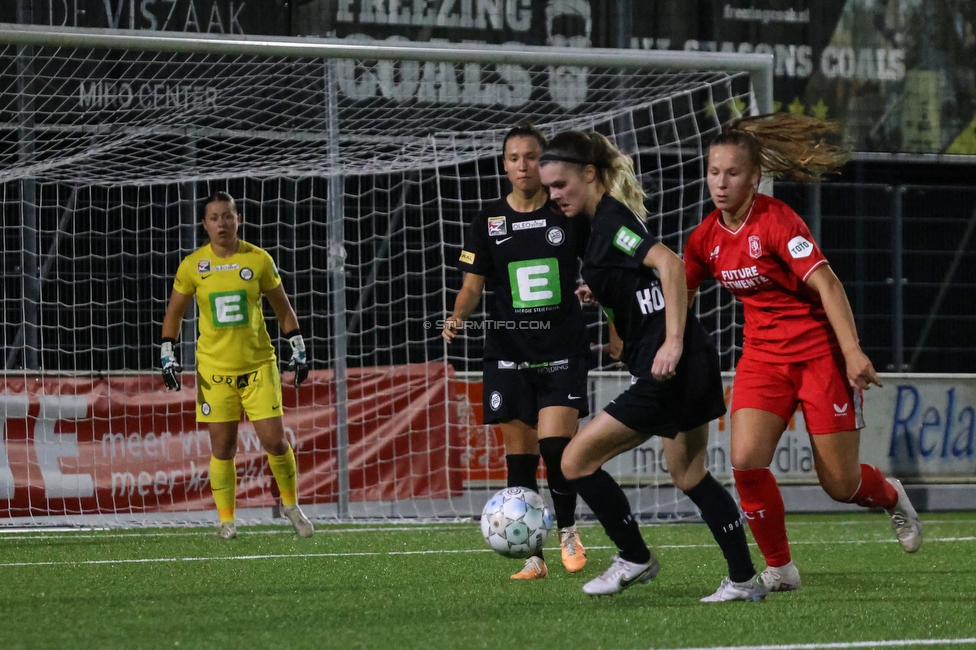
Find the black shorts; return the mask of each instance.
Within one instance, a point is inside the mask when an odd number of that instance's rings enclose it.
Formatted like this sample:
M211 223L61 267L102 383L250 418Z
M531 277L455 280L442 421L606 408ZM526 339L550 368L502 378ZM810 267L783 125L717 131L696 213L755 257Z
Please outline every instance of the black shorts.
M673 438L681 431L688 431L726 414L726 408L718 355L713 347L704 350L688 352L682 357L674 377L665 381L658 381L652 378L640 378L633 382L630 388L610 402L605 408L605 412L628 427L645 435Z
M564 406L577 409L581 418L589 414L589 401L587 391L587 357L575 357L557 361L534 364L521 364L504 361L485 361L483 380L484 425L513 420L519 420L533 427L537 427L539 410L551 406Z

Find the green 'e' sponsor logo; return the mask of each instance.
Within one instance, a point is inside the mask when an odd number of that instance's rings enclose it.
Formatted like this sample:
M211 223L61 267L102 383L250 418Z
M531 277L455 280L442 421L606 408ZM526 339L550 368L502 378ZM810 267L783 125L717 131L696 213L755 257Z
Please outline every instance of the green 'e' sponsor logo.
M246 290L225 292L213 292L209 296L214 328L235 327L249 324L248 302Z
M614 246L628 255L632 256L638 246L642 241L641 237L626 227L622 225L614 237Z
M561 301L561 292L558 262L557 258L544 258L510 263L508 268L514 308L519 309L553 305L558 305Z

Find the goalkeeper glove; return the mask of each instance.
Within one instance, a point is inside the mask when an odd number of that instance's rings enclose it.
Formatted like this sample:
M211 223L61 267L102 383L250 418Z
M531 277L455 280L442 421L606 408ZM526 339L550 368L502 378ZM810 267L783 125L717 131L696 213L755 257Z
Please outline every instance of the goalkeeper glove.
M181 387L180 380L178 375L182 370L175 357L174 347L175 339L165 337L162 341L160 354L161 370L166 389L179 391Z
M308 375L309 370L307 362L306 350L303 337L297 329L285 334L292 349L292 356L288 366L288 371L292 371L295 373L294 380L294 384L297 388L304 382Z

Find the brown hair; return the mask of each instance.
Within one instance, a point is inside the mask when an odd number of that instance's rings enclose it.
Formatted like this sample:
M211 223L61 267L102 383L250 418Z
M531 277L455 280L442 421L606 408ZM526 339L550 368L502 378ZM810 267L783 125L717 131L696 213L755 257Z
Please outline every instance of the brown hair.
M712 142L710 146L736 146L742 148L752 165L775 177L795 181L817 181L823 174L835 172L849 160L849 151L826 140L826 137L840 132L840 125L836 122L792 113L775 113L737 119L724 126L721 133Z
M541 131L529 122L520 122L513 127L505 136L503 141L502 152L504 154L508 141L517 137L528 137L535 138L543 150L547 145L547 140Z
M611 141L601 134L594 132L566 131L553 137L539 161L542 166L550 162L560 162L577 165L581 169L592 164L596 169L598 179L607 189L611 196L621 202L642 221L646 220L648 212L644 202L647 196L635 172L633 160L614 146Z
M226 202L230 204L232 210L237 214L237 207L234 198L228 193L224 191L215 191L205 200L204 207L215 202Z

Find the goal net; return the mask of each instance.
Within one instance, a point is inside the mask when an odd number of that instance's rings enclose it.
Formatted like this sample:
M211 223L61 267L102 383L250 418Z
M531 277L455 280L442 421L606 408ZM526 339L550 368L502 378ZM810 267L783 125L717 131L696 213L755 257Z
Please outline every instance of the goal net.
M677 252L707 206L704 170L707 143L725 120L769 106L770 62L762 56L374 43L312 39L247 40L224 37L0 26L0 188L4 298L0 307L4 360L0 408L0 525L41 522L131 524L216 521L207 480L209 437L195 421L195 307L186 315L178 349L184 369L182 391L167 392L158 374L159 328L180 259L205 243L201 200L218 189L234 195L243 216L242 238L266 249L276 261L303 330L313 370L309 381L296 391L284 375L284 424L299 461L301 503L314 519L466 517L479 513L488 493L504 486L504 453L496 430L479 425L482 335L475 329L447 348L436 325L450 310L463 277L456 269L465 224L488 202L509 191L499 155L504 133L526 119L549 135L568 129L599 130L634 158L647 191L653 232ZM612 466L642 516L673 517L695 510L676 498L653 440ZM264 522L276 514L273 479L252 427L243 422L237 455L239 516ZM596 412L627 380L600 349L606 335L598 310L587 311L593 346L591 408ZM701 318L718 339L726 370L733 364L736 321L734 306L709 287L700 301ZM278 326L268 308L268 330L281 351Z

